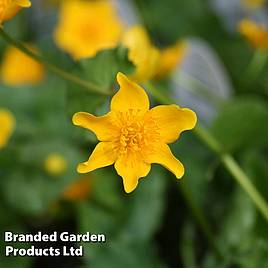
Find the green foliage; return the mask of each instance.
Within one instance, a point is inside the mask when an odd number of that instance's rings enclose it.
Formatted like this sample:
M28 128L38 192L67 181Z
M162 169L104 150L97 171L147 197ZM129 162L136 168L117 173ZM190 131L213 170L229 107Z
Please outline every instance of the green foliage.
M150 246L150 242L155 232L160 226L163 212L164 198L164 183L161 171L155 168L145 180L141 183L139 188L129 196L123 193L122 187L122 183L117 176L112 175L111 171L94 172L92 176L94 176L93 186L94 192L89 202L80 204L78 209L79 231L83 232L90 230L94 233L106 233L107 243L101 245L85 244L85 254L92 262L92 267L104 267L109 264L112 267L122 267L128 263L131 267L149 265L145 267L152 267L158 263L154 249Z
M201 0L178 1L170 0L166 0L164 6L162 1L158 1L150 0L149 1L135 0L140 10L145 24L151 31L155 36L160 37L162 42L172 43L176 41L176 39L182 38L189 35L197 32L196 24L201 22L198 20L204 15L205 7Z
M190 132L183 133L179 141L171 146L173 153L184 165L186 171L183 179L178 181L168 170L153 165L152 170L146 178L140 180L138 188L132 194L126 194L123 190L122 180L112 166L89 173L90 192L85 200L63 201L63 194L66 188L82 178L76 171L77 164L86 160L92 152L97 142L95 135L87 130L73 126L71 120L74 113L81 111L102 115L108 112L111 97L117 89L116 75L119 71L129 75L135 71L135 67L128 58L128 50L122 46L99 52L96 56L75 61L54 45L51 27L56 20L54 7L44 12L44 19L35 15L37 4L32 1L34 8L5 24L5 30L15 38L35 44L48 61L102 90L104 94L92 93L82 86L65 80L49 72L41 84L34 86L8 87L0 83L0 106L11 110L16 119L16 128L7 146L0 151L0 230L25 233L37 230L67 229L74 233L105 233L107 241L101 244L83 243L85 254L79 267L107 268L165 267L206 268L264 268L268 267L268 224L258 212L250 199L231 178L215 155ZM268 72L266 63L253 81L244 75L255 51L236 31L225 26L230 17L224 19L210 6L212 1L190 0L147 0L135 0L141 20L151 33L154 43L161 47L189 37L203 40L215 51L226 70L226 76L234 89L233 95L222 105L217 107L215 119L209 126L212 133L222 145L225 151L233 153L258 190L268 203L268 169L267 165L268 119ZM68 164L66 172L57 176L48 173L44 166L45 158L53 152L63 156ZM0 267L35 267L43 262L32 258L8 258L0 256ZM215 241L223 257L219 258L211 246L197 219L200 211L208 222ZM170 93L168 77L165 81L154 81L157 87L164 95ZM41 25L42 19L47 20L41 32L35 25L35 19ZM0 40L0 55L2 56L7 46ZM69 259L62 258L62 266L69 266ZM6 244L0 240L1 249Z
M267 102L258 98L252 97L243 97L234 99L225 105L222 110L218 115L212 126L212 131L217 139L218 139L227 151L236 151L247 148L253 146L263 146L267 144L268 138L268 126L263 122L267 122L268 118L268 109Z
M78 76L85 80L89 81L99 87L108 94L110 94L114 91L116 78L116 74L120 71L122 71L126 74L133 72L134 68L133 64L129 60L127 55L128 50L123 47L119 47L114 49L101 51L93 58L88 58L80 60L76 67L73 69L73 73ZM92 93L74 84L68 84L67 100L67 104L69 115L73 114L78 111L82 111L93 112L97 110L103 111L100 107L105 107L106 111L104 113L108 111L107 102L107 97Z
M114 84L116 80L116 75L119 71L123 71L126 75L134 71L134 66L128 59L128 50L125 48L120 46L120 47L110 50L105 50L100 52L93 58L89 58L80 60L82 76L93 83L101 86L108 89L108 92Z
M4 195L6 202L14 209L21 213L37 215L46 211L49 205L58 199L65 187L77 176L75 172L75 167L77 159L81 158L78 150L71 143L73 130L69 119L66 115L65 104L65 90L62 84L51 79L44 85L39 87L25 88L1 88L0 106L7 108L14 113L16 120L16 131L10 142L10 146L4 149L0 157L1 175L1 194ZM48 155L53 153L57 153L63 156L66 160L68 164L68 169L64 175L55 178L47 173L44 168L44 162Z

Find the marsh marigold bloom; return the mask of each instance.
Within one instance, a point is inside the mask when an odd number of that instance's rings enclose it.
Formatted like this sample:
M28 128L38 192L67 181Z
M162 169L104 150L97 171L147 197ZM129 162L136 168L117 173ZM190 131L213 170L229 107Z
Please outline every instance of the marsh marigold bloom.
M160 55L159 64L157 68L156 75L155 73L156 78L162 78L168 75L174 70L176 66L182 62L185 56L187 49L187 44L184 42L179 41L174 45L168 47L161 50Z
M96 169L114 164L117 172L123 179L124 189L128 193L134 190L137 186L139 178L144 177L149 173L152 163L157 163L162 165L169 170L174 173L177 178L181 178L184 173L184 168L180 161L175 158L167 144L171 143L178 139L181 132L194 128L197 120L196 115L193 111L174 105L162 105L149 109L149 100L145 91L135 83L131 81L122 73L118 73L117 78L120 88L111 101L111 111L103 116L99 117L83 112L76 113L73 117L73 124L83 127L94 132L100 141L87 161L78 165L77 170L80 173L86 173Z
M87 198L90 192L90 186L89 177L87 176L82 176L84 177L80 178L66 188L63 193L63 198L70 201L75 201L88 199Z
M159 62L159 58L160 54L158 49L153 46L151 42L148 34L144 27L138 25L130 28L124 33L122 40L122 44L129 49L128 56L129 60L132 61L136 68L134 74L130 77L137 82L142 82L148 80L154 76L158 66Z
M8 110L6 109L0 108L0 149L1 149L6 145L14 130L15 126L15 118L12 113Z
M1 76L1 80L6 84L12 86L28 85L33 84L37 84L41 82L44 78L45 73L43 65L36 61L31 58L16 48L11 46L7 50L4 55L2 64L0 72ZM29 49L33 49L32 47L28 45Z
M58 24L55 30L54 37L57 45L72 56L73 58L78 59L85 57L92 57L99 51L105 49L116 47L121 36L123 28L122 23L117 15L115 10L111 3L107 0L88 1L82 0L66 0L61 2L61 5Z
M238 28L239 32L256 48L266 50L267 52L268 48L268 28L263 25L257 23L251 20L245 19L240 22Z
M51 174L49 175L57 176L61 175L65 173L67 168L67 163L65 159L61 154L56 153L52 153L48 155L44 162L44 167L47 173Z
M28 0L0 0L0 24L2 24L2 22L10 19L14 16L15 16L18 11L22 8L26 8L31 6L31 2Z
M265 4L266 0L241 0L243 5L248 8L254 9L259 8L263 6Z

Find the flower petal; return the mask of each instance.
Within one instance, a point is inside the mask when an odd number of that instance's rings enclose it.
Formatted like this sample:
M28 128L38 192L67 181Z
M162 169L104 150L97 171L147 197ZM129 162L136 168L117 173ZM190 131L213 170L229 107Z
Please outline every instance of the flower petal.
M4 9L0 10L0 25L2 21L5 21L10 19L15 16L20 9L20 5L19 7L16 3L13 2L11 3L7 6Z
M178 41L176 44L171 46L167 47L161 51L160 58L157 70L155 74L156 78L161 79L168 75L182 62L185 57L187 51L188 45L184 42Z
M15 0L16 4L22 7L30 7L31 6L31 2L28 0Z
M186 108L181 108L176 105L161 105L157 106L150 110L148 114L154 118L159 128L159 132L162 139L166 143L171 143L178 139L182 131L193 129L195 126L197 121L197 117L195 113L191 110Z
M184 174L184 167L182 163L173 155L168 145L167 145L163 143L159 143L155 148L154 152L149 155L148 158L148 162L151 163L155 163L160 164L163 166L175 175L178 179L182 177Z
M87 173L94 170L99 168L104 167L111 165L115 162L117 156L116 155L112 142L101 142L99 143L98 143L88 160L88 161L79 164L77 168L77 172L80 173Z
M136 68L134 73L131 76L132 79L139 82L150 80L154 75L157 69L159 64L160 54L159 50L152 45L149 35L144 27L140 25L136 25L127 29L124 34L122 38L122 44L128 48L128 57L131 62L133 62Z
M14 116L9 110L0 108L0 149L4 147L7 143L15 128L16 122L16 120Z
M115 168L119 176L120 175L123 179L123 181L125 192L129 193L133 191L137 187L138 181L141 177L146 177L149 172L151 168L151 165L144 162L138 157L136 156L129 156L127 157L120 157L115 163Z
M99 140L102 141L111 141L115 130L115 128L112 123L112 113L109 113L103 116L99 117L95 117L94 115L84 112L77 112L79 113L75 113L72 119L74 125L76 125L90 130L94 132Z
M119 72L117 75L117 79L119 86L120 84L120 88L118 91L114 96L111 101L111 110L114 111L126 111L130 109L132 109L144 111L148 111L149 107L149 99L145 91L145 90L135 83L131 81L123 74Z

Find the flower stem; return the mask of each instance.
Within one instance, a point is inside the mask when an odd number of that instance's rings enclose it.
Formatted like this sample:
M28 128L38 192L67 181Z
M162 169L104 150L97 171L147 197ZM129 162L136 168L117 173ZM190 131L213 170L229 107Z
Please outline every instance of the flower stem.
M266 220L268 224L268 205L266 201L255 187L247 175L238 164L232 156L224 151L221 145L213 136L207 129L199 124L200 125L196 126L194 132L199 139L205 144L214 152L219 155L221 161L225 167L230 173L237 182L244 190L252 200L256 207ZM152 95L155 99L164 104L168 104L172 103L172 100L165 96L161 93L157 91L151 83L147 83L146 86L147 89Z
M93 93L97 93L103 95L109 95L109 94L106 89L100 87L96 85L77 76L71 74L52 64L48 62L48 61L38 54L29 49L20 42L14 39L8 34L4 31L2 27L0 27L0 35L6 42L15 47L30 57L44 65L44 66L52 72L66 80L82 87Z
M263 216L268 223L268 205L266 201L263 197L255 187L247 175L230 154L224 152L220 145L215 138L211 135L209 131L199 125L195 130L196 135L213 151L218 154L223 164L240 186L241 186L251 199L259 211Z
M244 80L243 80L246 85L250 85L249 84L254 82L263 69L267 62L268 56L267 52L264 52L264 51L260 49L256 49L251 60L248 65L246 70L245 71L245 75L243 76Z

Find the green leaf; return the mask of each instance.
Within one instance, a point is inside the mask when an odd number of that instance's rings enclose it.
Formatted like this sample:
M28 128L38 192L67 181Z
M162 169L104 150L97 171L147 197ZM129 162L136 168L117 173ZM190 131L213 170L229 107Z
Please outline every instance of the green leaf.
M127 244L121 242L115 241L117 242L109 242L109 246L108 246L99 253L100 254L89 261L89 265L85 265L84 267L100 268L104 268L108 267L113 268L123 267L134 268L140 267L153 268L163 268L165 267L162 263L158 256L156 255L156 251L150 245L144 244L140 244L136 246L131 246Z
M60 141L55 139L50 141L38 139L17 148L15 148L19 151L15 156L12 152L1 157L0 166L3 173L0 175L4 178L0 181L1 189L5 189L2 194L9 206L23 214L37 214L42 213L48 209L49 205L61 197L61 195L65 188L75 180L79 178L75 168L79 159L82 158L79 152L68 143L62 140ZM47 173L44 167L44 163L49 154L58 152L65 160L67 165L67 169L62 175L54 176ZM11 172L10 168L11 166L15 166ZM6 164L9 168L9 169L5 167Z
M230 198L230 202L229 211L225 217L225 221L221 226L221 231L222 241L225 245L226 248L233 249L240 249L249 247L248 240L250 232L254 229L254 226L256 218L256 212L255 208L250 199L242 189L238 188L233 194Z
M80 64L82 71L82 77L102 87L107 88L108 91L111 91L111 88L114 83L116 79L116 75L118 72L122 72L126 74L132 72L134 67L132 63L128 60L128 50L123 47L119 47L114 49L108 50L104 50L100 52L93 58L81 59Z
M13 256L6 257L4 254L5 250L5 246L10 245L16 248L28 248L29 244L28 243L10 242L5 242L4 239L4 232L6 231L10 231L14 233L26 233L25 227L23 226L22 221L18 215L13 212L15 211L10 210L10 208L6 206L4 206L2 201L1 199L0 210L0 214L5 216L4 217L0 217L0 229L2 234L1 235L2 239L0 241L1 253L0 257L0 261L1 267L12 268L18 268L16 267L26 268L31 267L32 262L31 258L26 256L22 257L11 257Z
M260 151L252 150L252 151L247 152L243 155L242 160L243 166L250 177L254 182L255 185L258 190L266 200L267 203L268 201L268 195L267 197L268 189L268 169L267 162L268 160L264 153L263 155ZM267 223L263 217L263 216L258 213L257 221L256 226L256 231L259 236L268 239L268 227Z
M157 1L151 0L147 1L139 0L135 0L139 8L146 26L159 38L160 35L162 41L173 43L183 36L196 32L200 27L200 20L197 20L205 13L203 1L197 0L182 0L178 1L170 0L166 0L164 6L162 1ZM178 11L180 15L178 17Z
M195 246L195 229L193 224L194 223L188 220L188 221L184 224L182 232L182 239L180 245L181 253L182 255L183 267L188 268L197 268Z
M203 268L222 267L238 267L245 268L266 267L268 248L268 243L261 236L257 234L256 229L258 227L256 224L257 212L252 202L243 190L239 188L237 188L230 197L229 210L225 215L224 219L221 221L218 240L221 247L225 253L225 257L223 261L216 258L213 253L207 255L207 256L204 260Z
M96 172L92 174L93 177L98 176L93 184L92 198L88 202L79 204L78 211L78 228L80 232L88 231L94 233L105 233L107 237L107 241L105 245L101 244L89 244L85 249L85 254L89 259L100 257L106 252L106 247L110 247L115 243L124 244L128 247L136 245L140 245L148 243L152 238L161 223L164 204L164 193L165 185L162 174L154 168L146 179L140 181L138 188L131 194L123 193L122 179L118 175L114 175L110 172Z
M73 72L77 76L81 78L90 82L106 91L107 93L111 93L113 91L113 87L116 81L116 74L119 72L123 72L127 74L133 71L134 67L132 63L128 59L128 50L123 47L119 47L114 49L108 50L104 50L98 53L95 57L91 58L87 58L80 60ZM90 92L86 89L71 83L68 84L67 101L67 105L68 113L71 117L75 112L84 111L97 114L100 109L103 113L107 113L109 109L109 104L107 103L108 97L100 95Z
M210 159L211 155L207 148L202 145L191 132L181 134L180 140L171 146L172 150L176 156L183 164L185 168L185 173L182 180L175 182L178 184L178 188L182 190L185 194L192 197L192 202L194 202L200 206L205 202L207 194L208 188L208 177L210 170L211 166ZM175 179L174 176L170 175Z
M268 140L268 125L264 123L268 121L268 107L266 102L260 99L254 97L248 98L250 97L242 98L237 98L227 103L217 117L212 126L212 132L218 140L223 146L226 151L231 151L235 152L239 150L254 146L259 146L266 145Z
M130 242L133 241L145 242L151 239L156 230L160 227L165 202L164 201L165 177L163 172L161 172L159 167L153 167L153 168L147 177L139 182L139 184L137 188L129 198L129 207L127 210L128 212L124 221L124 223L121 227L120 236L121 238Z

